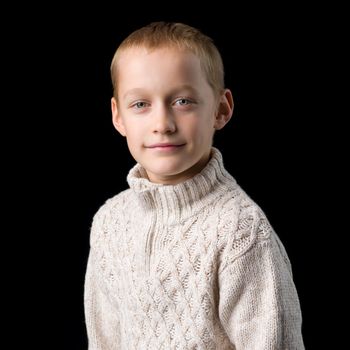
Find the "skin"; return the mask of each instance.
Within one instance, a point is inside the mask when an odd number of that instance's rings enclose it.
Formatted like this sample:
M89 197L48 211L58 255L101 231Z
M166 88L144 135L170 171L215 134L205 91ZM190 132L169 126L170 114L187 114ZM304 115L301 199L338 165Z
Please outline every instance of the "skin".
M167 185L174 185L189 179L201 171L210 159L210 154L214 132L224 127L231 117L233 110L233 101L231 92L226 88L218 98L208 83L197 56L190 52L172 48L161 48L150 51L144 48L130 48L123 52L118 62L118 83L117 98L113 97L111 101L113 124L120 134L126 137L129 149L134 159L144 167L151 182ZM159 143L170 143L179 147L151 147Z

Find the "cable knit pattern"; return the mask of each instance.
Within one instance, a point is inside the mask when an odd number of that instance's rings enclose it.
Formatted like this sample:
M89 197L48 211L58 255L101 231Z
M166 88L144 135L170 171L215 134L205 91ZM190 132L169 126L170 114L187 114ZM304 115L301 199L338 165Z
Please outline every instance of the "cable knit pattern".
M297 294L293 281L290 263L284 248L261 209L250 199L224 167L221 153L213 146L211 159L203 170L191 179L176 185L166 185L151 183L147 178L145 170L138 163L131 169L127 178L130 188L107 201L96 214L93 221L90 241L91 247L85 281L85 311L90 350L135 349L179 349L292 350L304 349L301 333L301 312Z

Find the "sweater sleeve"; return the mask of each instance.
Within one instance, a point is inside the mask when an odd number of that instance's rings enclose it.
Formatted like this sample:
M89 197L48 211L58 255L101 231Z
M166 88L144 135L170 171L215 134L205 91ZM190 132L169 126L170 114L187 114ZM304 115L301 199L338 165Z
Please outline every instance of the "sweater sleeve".
M120 327L115 304L110 302L108 294L103 286L103 281L100 270L97 265L100 260L98 257L101 249L99 241L102 227L100 226L99 218L95 216L91 231L91 246L87 266L85 278L84 304L85 312L85 319L88 338L89 350L114 350L120 348Z
M301 312L297 292L293 281L291 267L283 246L274 232L270 230L268 234L262 235L251 233L253 237L245 250L236 255L233 250L228 250L232 256L226 260L230 262L219 272L219 317L226 332L236 350L290 350L303 350L304 346L301 331Z

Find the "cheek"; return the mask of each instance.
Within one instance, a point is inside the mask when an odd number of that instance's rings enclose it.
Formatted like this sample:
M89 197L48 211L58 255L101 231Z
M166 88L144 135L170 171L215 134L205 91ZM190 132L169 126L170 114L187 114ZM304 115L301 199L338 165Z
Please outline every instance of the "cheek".
M185 123L181 122L181 120L178 124L178 130L179 134L183 135L188 141L190 140L195 144L200 144L208 139L208 127L205 122L201 122L198 118L188 118Z
M130 149L135 148L138 144L142 143L142 141L143 139L138 127L137 129L135 126L136 125L125 125L126 135L127 142Z
M127 134L127 137L131 140L137 140L138 136L139 138L142 133L142 129L143 130L145 129L138 123L132 120L128 120L124 125L125 125L125 129Z
M200 120L199 122L194 124L191 126L192 132L192 134L198 138L199 139L198 141L210 138L212 135L214 130L211 120L208 118L203 119L205 120Z

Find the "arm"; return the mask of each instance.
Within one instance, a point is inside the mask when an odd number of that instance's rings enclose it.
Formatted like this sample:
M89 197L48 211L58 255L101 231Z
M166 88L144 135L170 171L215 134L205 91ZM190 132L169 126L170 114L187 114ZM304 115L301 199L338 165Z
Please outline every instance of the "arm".
M231 260L219 274L220 299L219 304L219 317L227 334L237 350L249 349L254 350L285 350L289 349L298 350L304 349L301 331L301 312L298 298L287 256L284 254L284 250L274 233L268 236L257 240L244 252Z
M91 233L91 245L85 278L84 304L86 325L89 345L89 350L112 350L120 348L120 328L115 303L111 303L107 292L105 288L103 288L103 278L100 271L97 266L98 260L96 257L96 250L102 249L97 241L100 241L98 219L95 217Z

